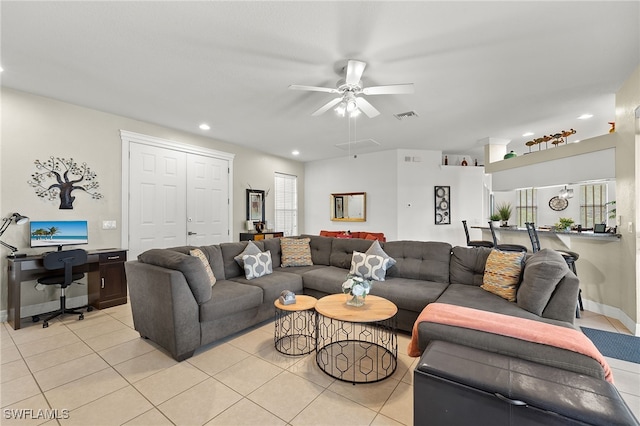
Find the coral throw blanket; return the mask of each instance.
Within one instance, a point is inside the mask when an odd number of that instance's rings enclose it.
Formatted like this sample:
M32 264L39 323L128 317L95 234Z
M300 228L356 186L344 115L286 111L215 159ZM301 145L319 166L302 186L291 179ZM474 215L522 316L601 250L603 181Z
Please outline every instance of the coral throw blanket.
M441 303L431 303L423 310L414 324L411 339L408 349L409 356L417 357L421 355L418 344L418 325L422 322L429 322L442 324L477 330L506 336L518 339L557 347L579 353L593 358L602 365L607 381L613 383L612 371L603 356L588 337L577 330L551 324L480 310Z

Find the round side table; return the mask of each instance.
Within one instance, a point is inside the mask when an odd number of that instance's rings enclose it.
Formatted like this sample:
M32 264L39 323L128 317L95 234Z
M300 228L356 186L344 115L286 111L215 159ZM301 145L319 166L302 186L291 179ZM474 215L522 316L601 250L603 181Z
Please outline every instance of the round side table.
M315 307L317 299L311 296L301 295L296 295L296 303L288 305L281 304L279 300L275 300L274 304L275 308L275 325L274 342L276 350L284 354L293 356L308 354L316 349L316 316Z

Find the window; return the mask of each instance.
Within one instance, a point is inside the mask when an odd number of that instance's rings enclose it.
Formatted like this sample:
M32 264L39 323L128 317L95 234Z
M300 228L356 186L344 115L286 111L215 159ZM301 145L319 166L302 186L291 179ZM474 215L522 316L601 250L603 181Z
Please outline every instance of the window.
M297 221L297 176L279 173L275 173L275 231L282 231L285 236L292 236L298 234Z
M537 213L536 188L528 188L530 189L516 190L517 203L516 207L517 225L519 227L525 227L525 222L530 222L534 223L537 222Z
M607 215L607 209L605 205L607 198L607 184L589 184L580 186L580 220L579 222L583 228L593 228L595 223L596 224L606 223Z

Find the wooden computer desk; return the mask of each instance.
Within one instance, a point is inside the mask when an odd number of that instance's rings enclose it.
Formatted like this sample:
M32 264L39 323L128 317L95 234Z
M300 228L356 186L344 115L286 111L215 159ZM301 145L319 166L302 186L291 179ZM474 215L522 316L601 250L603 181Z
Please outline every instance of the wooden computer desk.
M120 249L89 250L87 263L74 269L74 271L87 273L88 303L97 309L101 309L127 303L127 289L124 263L127 259L126 250ZM8 321L16 331L21 328L21 286L23 282L36 280L42 276L54 275L56 271L48 271L43 267L42 255L8 259Z

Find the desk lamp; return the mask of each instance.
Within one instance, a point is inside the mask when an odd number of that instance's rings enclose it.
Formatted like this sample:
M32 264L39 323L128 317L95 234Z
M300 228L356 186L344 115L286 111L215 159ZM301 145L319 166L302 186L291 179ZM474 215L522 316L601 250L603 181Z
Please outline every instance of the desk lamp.
M18 213L14 213L8 217L2 219L2 223L0 226L0 237L1 237L13 221L17 224L21 225L26 223L29 219L29 218ZM21 254L15 253L19 250L17 248L4 242L0 240L0 244L5 247L11 250L11 254L6 257L12 258L16 258L25 257L27 254Z

